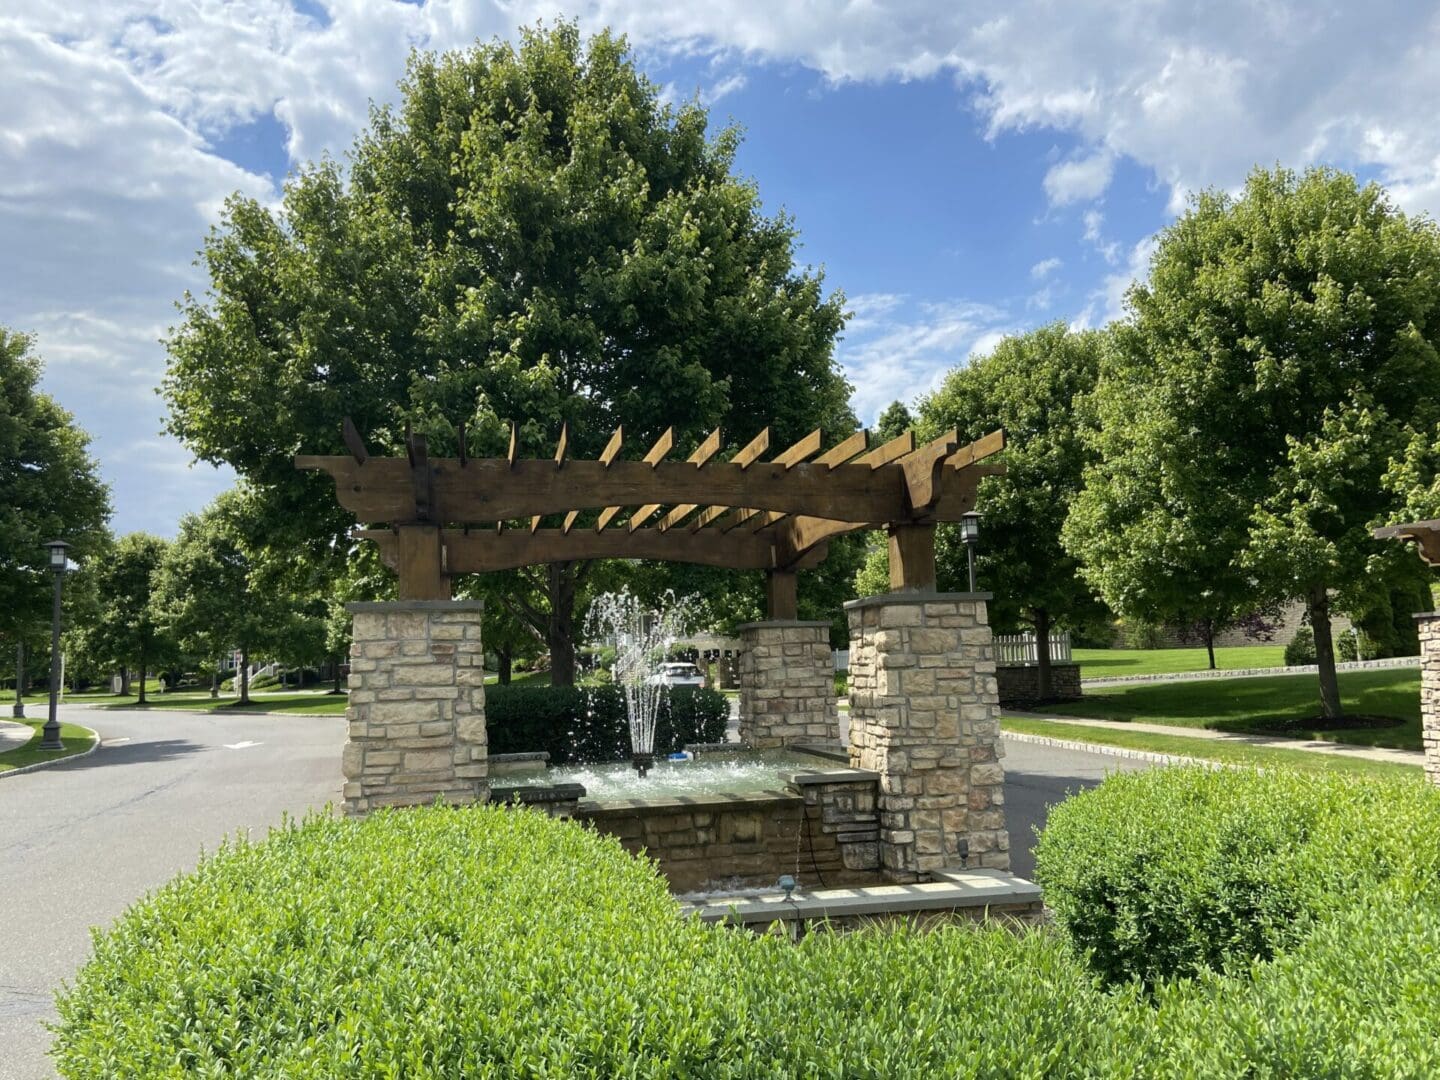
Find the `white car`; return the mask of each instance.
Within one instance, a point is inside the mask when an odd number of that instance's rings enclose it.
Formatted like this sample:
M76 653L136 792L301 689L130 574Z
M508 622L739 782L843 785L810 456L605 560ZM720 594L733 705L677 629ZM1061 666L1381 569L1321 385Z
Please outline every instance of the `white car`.
M686 662L669 662L661 665L647 680L649 684L668 687L687 686L701 688L705 687L705 679L694 663Z

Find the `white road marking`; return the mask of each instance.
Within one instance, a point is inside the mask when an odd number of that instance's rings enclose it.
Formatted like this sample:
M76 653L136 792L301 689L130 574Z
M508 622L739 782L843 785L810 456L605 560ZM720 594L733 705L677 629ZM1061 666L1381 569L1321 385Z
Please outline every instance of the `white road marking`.
M238 750L261 745L261 743L256 741L242 741L235 744L224 744L227 749Z
M121 737L119 738L106 739L102 741L102 745L107 746L117 745L123 743L131 741L129 737Z

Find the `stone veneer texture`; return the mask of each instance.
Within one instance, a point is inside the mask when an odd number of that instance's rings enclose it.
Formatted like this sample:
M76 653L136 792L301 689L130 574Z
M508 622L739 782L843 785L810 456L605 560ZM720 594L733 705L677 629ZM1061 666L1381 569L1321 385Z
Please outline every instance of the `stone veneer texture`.
M959 841L967 841L970 867L1009 869L1009 845L1003 810L1003 779L995 665L985 602L989 595L897 592L846 604L851 634L850 677L850 765L880 773L880 856L888 878L911 882L933 870L960 866Z
M1430 782L1440 784L1440 612L1416 614L1421 654L1421 730L1424 753L1424 772Z
M737 631L743 645L739 664L740 736L743 743L760 750L798 743L833 743L838 737L838 716L828 622L768 621L741 625Z
M482 601L400 601L348 605L354 619L348 719L349 737L343 756L345 810L348 816L362 815L382 806L409 806L443 801L452 805L482 802L489 798L482 633Z

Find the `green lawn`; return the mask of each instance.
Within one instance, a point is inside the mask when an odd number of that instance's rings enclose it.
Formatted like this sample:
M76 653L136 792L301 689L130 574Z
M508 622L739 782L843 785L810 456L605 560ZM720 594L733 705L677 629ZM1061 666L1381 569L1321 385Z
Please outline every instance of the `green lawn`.
M85 695L66 695L65 704L83 704L102 708L172 710L216 712L281 712L301 714L341 714L346 708L347 694L332 695L323 690L312 691L270 692L252 692L250 704L241 706L233 695L222 693L218 699L212 699L207 691L187 691L164 694L150 693L145 706L140 706L135 694L124 696L109 694Z
M1174 649L1073 649L1073 657L1081 666L1081 678L1095 678L1134 675L1165 674L1208 670L1208 653L1203 647ZM1284 666L1282 645L1257 645L1216 648L1216 664L1218 669L1231 669Z
M1321 772L1342 772L1382 778L1413 778L1420 775L1419 767L1356 759L1334 754L1250 746L1204 739L1179 737L1119 729L1102 729L1027 718L1003 717L1002 730L1007 731L1210 760L1228 764L1269 768L1285 768Z
M1310 674L1132 685L1088 692L1082 700L1049 707L1054 714L1117 721L1131 721L1221 730L1318 738L1353 744L1420 749L1418 669L1403 668L1341 672L1339 678L1343 708L1353 714L1396 717L1404 724L1388 728L1359 728L1320 732L1302 727L1279 732L1277 728L1320 715L1318 676Z
M61 724L61 740L65 747L64 752L38 750L45 718L27 718L18 722L26 724L34 733L29 743L21 748L0 754L0 773L77 754L91 748L95 739L94 733L85 728L70 724Z

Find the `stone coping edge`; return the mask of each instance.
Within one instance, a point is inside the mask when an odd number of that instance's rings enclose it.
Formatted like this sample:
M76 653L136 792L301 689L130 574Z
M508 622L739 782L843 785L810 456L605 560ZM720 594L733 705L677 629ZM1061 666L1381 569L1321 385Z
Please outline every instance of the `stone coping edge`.
M1440 618L1440 611L1433 611L1429 612L1419 612L1413 613L1413 617L1417 620L1427 620Z
M942 880L924 883L797 891L787 900L782 893L728 900L718 897L705 902L682 903L682 911L708 923L723 922L747 924L960 909L1036 905L1042 901L1041 890L1034 883L999 870L954 870L935 872Z
M994 594L989 592L955 592L899 591L866 597L844 603L843 608L847 611L876 606L908 605L964 601L965 602L979 602L992 600Z
M834 769L799 771L781 774L781 778L791 785L798 787L836 783L878 781L881 775L877 772L858 768L838 768Z
M1320 668L1315 664L1281 667L1262 667L1208 670L1181 672L1082 677L1082 687L1103 688L1112 685L1198 681L1223 679L1316 674ZM1399 669L1421 666L1421 656L1385 658L1365 661L1341 661L1336 664L1336 671Z
M585 797L586 791L583 785L576 783L535 786L490 786L490 801L495 803L524 804L532 804L577 801Z
M524 752L488 755L487 759L489 763L512 763L542 761L547 762L551 759L549 752L542 751L538 752Z
M827 621L781 620L765 620L745 623L735 627L735 633L740 633L750 629L775 628L779 629L790 628L829 628L832 624Z
M665 814L721 809L754 804L779 803L802 803L804 798L795 792L772 789L752 792L730 793L723 792L701 796L677 796L646 799L585 799L580 802L578 812L585 816L633 813L637 811L648 811Z
M396 601L362 602L349 602L344 606L350 614L404 612L408 611L427 612L469 611L484 612L485 600L398 600Z
M70 726L79 727L91 734L93 741L89 748L78 753L66 755L15 769L0 772L0 781L13 777L32 772L55 767L84 758L98 751L103 745L102 740L98 732L84 725L73 724Z

